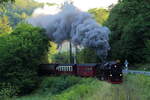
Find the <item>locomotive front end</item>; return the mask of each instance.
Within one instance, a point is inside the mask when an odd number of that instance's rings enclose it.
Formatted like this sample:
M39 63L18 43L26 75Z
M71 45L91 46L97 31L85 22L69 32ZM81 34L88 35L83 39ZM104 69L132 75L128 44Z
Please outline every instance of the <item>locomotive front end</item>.
M123 79L122 67L120 63L114 62L113 61L110 65L110 69L109 82L114 83L112 84L117 84L122 83Z

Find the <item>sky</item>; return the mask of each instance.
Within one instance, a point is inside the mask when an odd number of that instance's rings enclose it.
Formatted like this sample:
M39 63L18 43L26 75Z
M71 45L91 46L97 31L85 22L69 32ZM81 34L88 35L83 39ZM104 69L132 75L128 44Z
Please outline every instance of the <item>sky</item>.
M70 0L74 2L72 3L78 8L83 11L87 11L88 9L95 8L107 8L109 5L114 4L115 4L119 1L117 0ZM52 3L61 4L66 1L71 1L69 0L36 0L34 1L43 2L47 2Z

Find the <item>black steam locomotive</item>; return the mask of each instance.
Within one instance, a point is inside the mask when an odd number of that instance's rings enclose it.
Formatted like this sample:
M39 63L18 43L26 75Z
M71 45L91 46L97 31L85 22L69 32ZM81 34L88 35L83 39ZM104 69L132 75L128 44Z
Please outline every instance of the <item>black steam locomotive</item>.
M105 80L112 83L117 84L122 83L123 77L122 71L122 67L121 64L114 61L109 61L111 62L107 62L98 64L41 64L39 67L39 75L60 75L65 74L78 76L85 77L95 77L101 80Z

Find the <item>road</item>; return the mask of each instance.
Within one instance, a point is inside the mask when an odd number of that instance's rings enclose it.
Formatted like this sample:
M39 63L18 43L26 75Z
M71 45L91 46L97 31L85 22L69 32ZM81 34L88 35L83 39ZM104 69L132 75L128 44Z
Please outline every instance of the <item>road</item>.
M136 74L140 74L149 75L150 77L150 72L148 71L144 71L132 70L123 70L124 75L125 74L127 73Z

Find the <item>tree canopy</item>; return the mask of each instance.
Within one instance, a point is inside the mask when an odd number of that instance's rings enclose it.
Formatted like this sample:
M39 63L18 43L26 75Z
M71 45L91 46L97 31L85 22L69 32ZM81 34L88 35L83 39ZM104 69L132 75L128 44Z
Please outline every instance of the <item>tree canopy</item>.
M13 3L9 3L11 2L5 3L6 4L2 7L4 8L0 10L0 17L2 17L7 16L8 18L9 23L11 27L15 27L19 22L23 21L30 16L31 16L34 10L39 7L41 7L45 4L36 2L33 0L15 0L15 2Z
M0 0L0 4L7 2L14 2L16 0Z
M82 50L77 52L77 62L80 63L100 63L101 61L101 60L97 55L95 51L96 50L94 50L91 48L86 48L82 49Z
M109 11L105 9L101 8L92 8L94 9L89 9L91 10L87 11L95 16L93 16L94 18L98 23L103 25L107 19L109 15Z
M45 35L45 31L44 30L37 27L34 27L30 25L26 24L19 24L14 31L10 34L5 36L1 36L0 39L0 82L3 83L10 83L11 85L16 87L19 88L19 92L22 93L27 93L31 91L36 85L37 87L38 79L37 72L38 66L40 63L48 61L47 60L47 55L49 44L48 39ZM1 86L0 88L1 90Z
M145 61L145 59L144 57L146 53L144 49L146 47L146 43L150 38L150 29L149 31L150 23L150 1L148 0L120 0L120 2L111 10L110 15L107 22L106 23L108 27L109 27L111 31L110 40L111 48L111 52L110 54L112 58L119 59L123 59L121 60L127 59L131 62L129 63L135 63L133 62L139 63Z
M0 36L4 34L7 34L11 32L12 30L11 26L9 25L9 21L7 16L5 16L1 18L0 16Z

